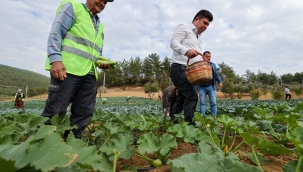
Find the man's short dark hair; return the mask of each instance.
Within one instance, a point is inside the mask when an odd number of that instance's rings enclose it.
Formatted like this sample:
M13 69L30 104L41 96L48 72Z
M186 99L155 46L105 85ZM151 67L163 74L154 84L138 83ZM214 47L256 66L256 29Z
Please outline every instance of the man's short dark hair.
M207 10L200 10L195 16L193 20L194 21L198 16L199 19L206 18L207 18L211 23L213 19L213 15Z
M212 54L208 51L206 51L203 53L203 55L208 54Z

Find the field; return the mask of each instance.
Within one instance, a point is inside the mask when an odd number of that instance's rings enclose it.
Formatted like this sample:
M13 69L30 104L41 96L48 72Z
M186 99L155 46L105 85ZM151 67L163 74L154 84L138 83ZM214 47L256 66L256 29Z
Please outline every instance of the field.
M171 120L163 115L161 101L157 100L157 93L152 100L147 98L142 89L133 87L122 90L118 88L110 89L102 97L107 97L107 102L103 103L98 97L93 119L83 134L82 139L76 139L70 134L65 143L62 137L65 130L71 129L68 118L71 113L67 114L65 118L61 119L56 115L52 120L52 126L43 125L46 119L40 116L44 106L46 96L39 96L25 102L25 110L12 109L11 102L0 102L0 168L9 171L67 171L122 171L147 171L154 172L185 171L192 172L211 171L241 171L296 172L303 171L302 161L303 157L303 124L302 120L303 104L301 100L282 101L274 101L267 98L257 101L250 100L245 97L241 100L225 100L223 95L218 94L218 117L213 117L207 111L207 117L203 117L199 112L195 113L196 127L187 125L182 119L182 114L176 115L176 121ZM133 96L130 100L126 102L126 96Z

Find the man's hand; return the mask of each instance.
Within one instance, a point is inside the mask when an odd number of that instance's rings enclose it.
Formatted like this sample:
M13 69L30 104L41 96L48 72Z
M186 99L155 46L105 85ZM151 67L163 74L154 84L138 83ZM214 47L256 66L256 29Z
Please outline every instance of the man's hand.
M190 49L184 54L189 58L193 58L197 56L198 55L202 55L200 52L194 49Z
M223 85L221 82L219 85L220 89L222 89Z
M54 62L52 63L51 72L52 77L53 77L62 81L65 81L63 80L67 77L66 73L66 69L64 65L61 61L56 61L58 62Z
M98 64L98 68L103 69L109 69L110 67L110 65L104 64Z

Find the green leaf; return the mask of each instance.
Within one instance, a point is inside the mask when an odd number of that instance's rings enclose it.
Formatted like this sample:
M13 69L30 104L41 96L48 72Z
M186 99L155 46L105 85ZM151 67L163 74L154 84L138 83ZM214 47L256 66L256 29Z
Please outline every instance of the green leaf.
M59 134L53 133L46 136L42 139L35 141L35 136L32 136L25 141L18 145L14 145L8 144L0 146L1 157L9 161L15 161L15 166L17 169L21 169L27 166L33 166L37 169L44 171L49 171L57 167L65 167L70 165L78 156L74 150L63 141Z
M42 139L48 135L49 135L55 132L57 127L55 126L48 125L44 125L43 127L42 125L34 136L34 140Z
M264 155L260 153L257 152L256 154L259 161L260 165L266 165L270 162L265 158L264 159ZM248 154L247 152L247 157L255 164L257 165L257 161L253 154L254 153L249 152Z
M70 122L70 115L65 115L63 119L60 118L58 114L57 114L53 116L51 120L52 125L56 126L58 132L63 134L66 130L70 130L78 128L77 127L76 125L71 127Z
M114 135L115 134L123 132L121 131L121 127L117 126L117 123L110 122L106 122L104 125L104 127L108 129L110 131L110 135Z
M226 156L217 156L220 154L213 154L199 153L197 154L186 154L173 160L169 160L168 163L172 165L173 172L177 171L202 172L233 172L238 171L253 172L257 172L261 171L261 170L253 166L240 162L238 157L233 153L228 153L228 155Z
M152 153L156 152L160 149L158 145L159 145L159 140L154 134L150 133L145 133L147 134L142 135L137 142L141 144L138 147L140 155L141 154L148 153Z
M17 171L17 168L15 168L14 163L14 161L6 160L0 157L0 162L1 172L10 172Z
M220 159L218 157L210 155L203 153L197 154L189 153L191 154L186 154L182 156L172 160L168 160L168 163L172 166L176 168L184 169L184 171L189 172L214 172L219 171L219 161Z
M118 137L112 139L100 148L100 152L101 151L105 153L109 156L110 156L110 160L113 160L113 156L114 150L115 150L120 153L118 157L121 158L126 159L126 160L130 158L134 155L135 151L135 146L130 146L133 144L134 140L130 135L125 135L121 134L117 136Z
M258 144L254 147L262 149L259 151L262 153L266 153L272 155L289 154L293 153L288 149L269 140L260 140Z
M16 132L15 122L11 122L5 121L6 122L2 122L0 125L0 137L2 137L6 135L10 135L14 133L15 132Z
M169 134L164 134L160 139L160 145L159 143L160 150L160 154L164 156L173 148L178 145L177 144L177 143L174 137L175 136L173 136Z
M242 137L244 142L251 147L255 145L260 140L258 138L254 137L249 133L239 133L241 137Z
M49 171L55 168L56 167L64 167L68 166L74 161L78 158L78 156L74 149L66 144L62 139L59 134L55 133L47 136L41 141L34 144L30 146L26 153L24 157L20 157L19 161L26 161L32 165L37 169L41 169L43 171Z
M293 160L295 161L292 161L288 163L283 166L283 172L295 172L298 164L298 160ZM301 163L300 167L300 171L302 171L303 169L303 163Z
M67 144L71 146L77 153L79 156L77 160L77 164L81 167L83 168L97 171L97 170L101 171L105 171L101 165L102 159L102 157L98 155L98 154L97 150L95 146L87 146L85 142L79 139L75 139L72 133L70 133L67 139Z
M302 157L303 153L303 128L301 127L297 127L299 128L295 128L291 133L287 135L287 138L295 145L296 149Z
M226 115L221 115L218 119L219 122L223 123L223 125L227 127L236 126L237 125L237 121L233 119Z

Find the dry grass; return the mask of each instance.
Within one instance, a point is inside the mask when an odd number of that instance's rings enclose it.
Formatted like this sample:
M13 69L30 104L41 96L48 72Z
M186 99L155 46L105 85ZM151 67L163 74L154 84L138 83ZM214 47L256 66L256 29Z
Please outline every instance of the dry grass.
M102 93L102 97L108 98L109 97L122 97L131 96L147 98L148 96L148 94L144 93L144 88L142 87L126 87L124 90L119 87L115 87L117 88L111 88L107 89L107 93ZM27 98L24 100L46 100L48 95L46 94L42 95L36 96L33 97ZM263 95L259 97L259 100L273 100L271 93L267 93L266 95ZM217 92L217 98L220 99L230 99L228 95L225 98L225 95L221 92ZM241 100L251 100L251 96L250 98L249 94L245 93L244 95L243 93ZM156 93L152 94L151 93L152 99L158 99L158 94ZM295 99L302 98L302 96L300 97L296 96L293 92L292 94L292 99ZM5 100L3 101L13 101L14 97L10 97L12 98L8 98ZM238 99L235 93L233 98ZM99 97L99 95L96 96Z

